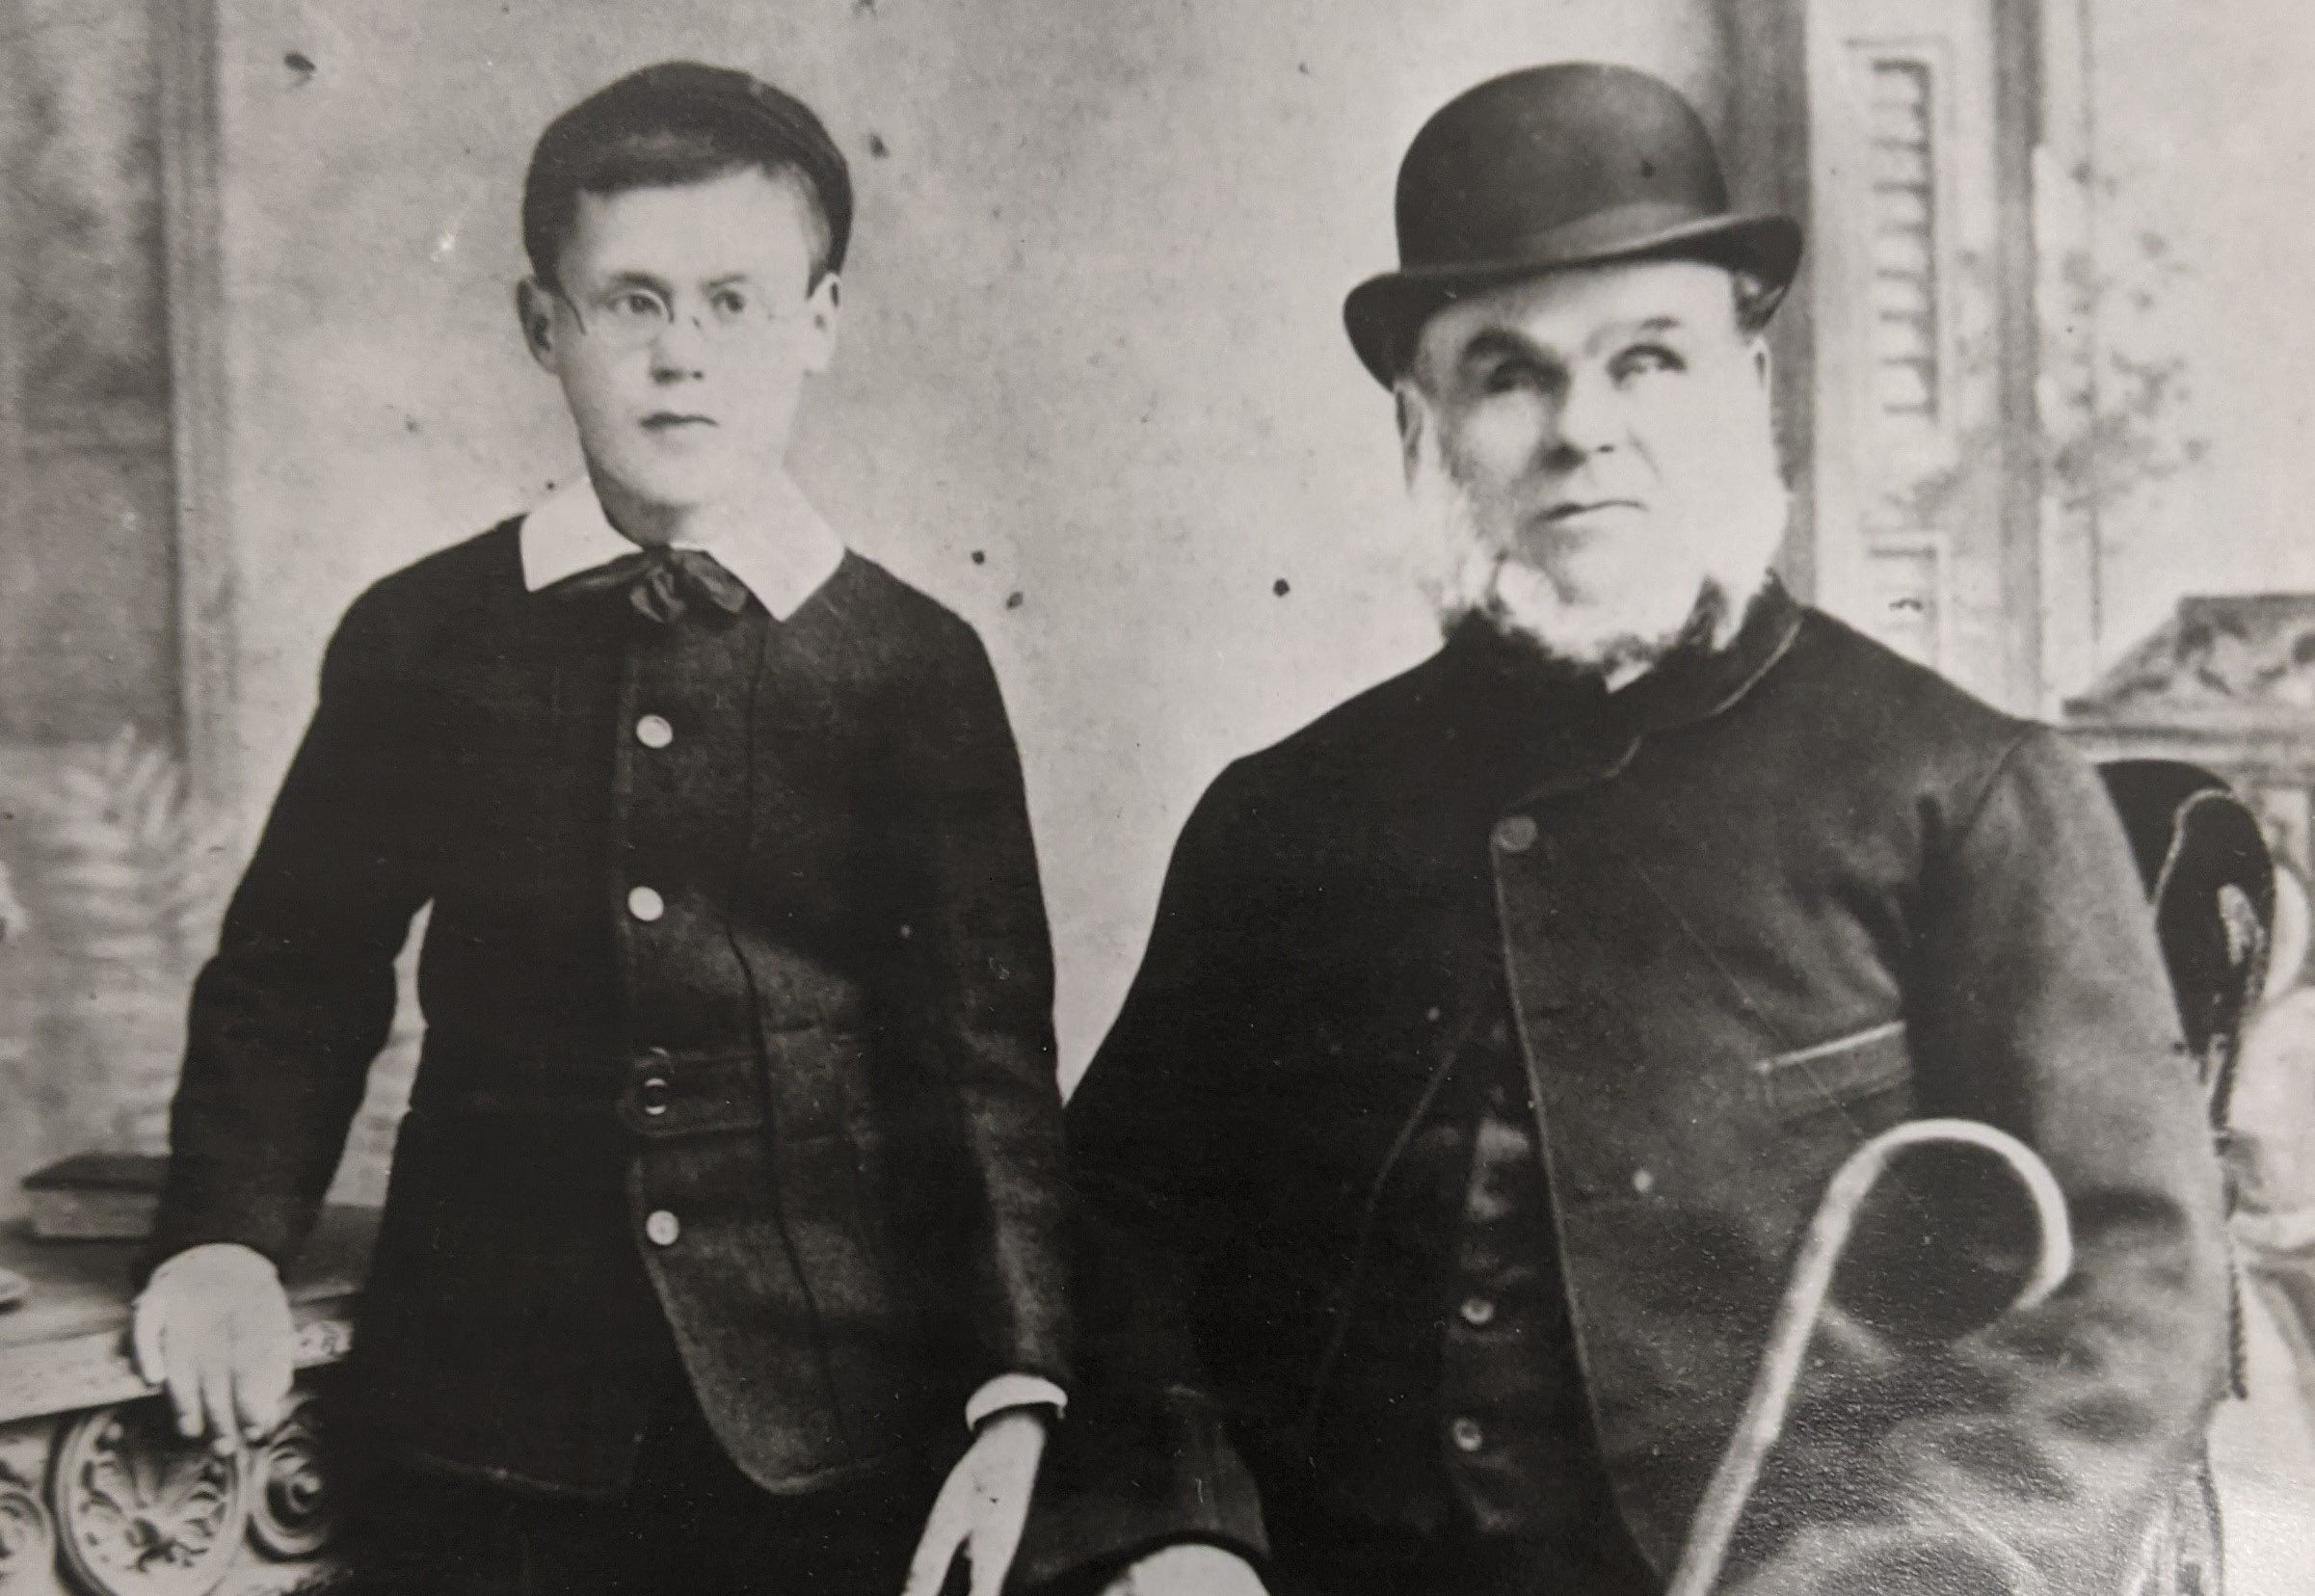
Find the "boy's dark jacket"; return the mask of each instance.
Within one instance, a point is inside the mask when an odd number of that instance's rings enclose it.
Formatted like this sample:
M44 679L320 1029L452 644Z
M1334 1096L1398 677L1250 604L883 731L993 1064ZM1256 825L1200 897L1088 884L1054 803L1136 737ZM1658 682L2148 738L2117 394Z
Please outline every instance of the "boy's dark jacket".
M168 1189L151 1258L204 1241L241 1241L278 1260L297 1250L329 1183L395 1004L394 959L419 908L432 905L418 978L428 1030L356 1341L358 1410L395 1447L490 1476L601 1496L621 1490L673 1346L725 1446L769 1490L805 1491L963 1432L960 1404L983 1379L1013 1370L1064 1380L1058 1098L1052 1064L1050 946L1014 745L987 658L967 625L855 554L785 622L702 605L667 627L635 615L618 592L576 598L525 592L513 521L385 579L353 605L325 657L320 704L194 998ZM665 913L646 921L628 907L634 886L658 891ZM671 721L673 740L653 748L634 729L650 713Z

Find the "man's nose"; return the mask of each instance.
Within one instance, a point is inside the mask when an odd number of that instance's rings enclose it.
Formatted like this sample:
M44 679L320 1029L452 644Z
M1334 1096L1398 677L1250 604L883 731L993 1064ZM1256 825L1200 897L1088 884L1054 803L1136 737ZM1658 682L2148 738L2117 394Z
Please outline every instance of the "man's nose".
M1568 380L1554 412L1547 448L1558 463L1568 464L1617 448L1626 436L1627 423L1622 397L1612 381L1604 374L1578 373Z

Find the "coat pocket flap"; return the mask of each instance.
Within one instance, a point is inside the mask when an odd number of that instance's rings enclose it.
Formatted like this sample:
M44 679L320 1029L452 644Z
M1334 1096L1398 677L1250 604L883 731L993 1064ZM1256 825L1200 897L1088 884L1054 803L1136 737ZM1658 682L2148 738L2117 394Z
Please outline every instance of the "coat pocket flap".
M1781 1117L1832 1107L1904 1083L1912 1070L1905 1021L1894 1019L1819 1044L1761 1059L1753 1067L1757 1085L1768 1110Z

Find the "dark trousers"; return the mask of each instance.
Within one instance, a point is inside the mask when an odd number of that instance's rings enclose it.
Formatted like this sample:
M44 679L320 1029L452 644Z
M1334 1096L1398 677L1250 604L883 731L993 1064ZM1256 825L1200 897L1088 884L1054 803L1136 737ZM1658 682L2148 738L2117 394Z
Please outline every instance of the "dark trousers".
M609 1503L543 1495L411 1463L372 1459L360 1468L341 1546L352 1570L351 1596L897 1596L942 1476L931 1465L797 1496L773 1496L745 1476L723 1451L679 1375L672 1375L626 1496Z
M1603 1523L1570 1541L1534 1542L1482 1533L1458 1505L1427 1530L1307 1513L1291 1503L1265 1504L1273 1558L1267 1585L1273 1596L1661 1596L1663 1582L1643 1560L1619 1523Z

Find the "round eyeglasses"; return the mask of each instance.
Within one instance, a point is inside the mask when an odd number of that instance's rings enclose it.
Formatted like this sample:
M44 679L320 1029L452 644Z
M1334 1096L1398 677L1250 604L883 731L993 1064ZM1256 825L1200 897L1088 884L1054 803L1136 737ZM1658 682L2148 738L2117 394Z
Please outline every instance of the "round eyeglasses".
M685 315L669 293L654 286L627 283L577 298L558 286L550 290L571 308L584 335L600 339L623 352L647 348L686 319L708 342L738 345L766 335L785 325L805 318L802 308L781 310L749 283L725 283L706 291L700 306Z

